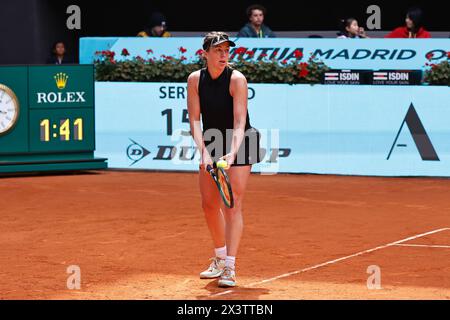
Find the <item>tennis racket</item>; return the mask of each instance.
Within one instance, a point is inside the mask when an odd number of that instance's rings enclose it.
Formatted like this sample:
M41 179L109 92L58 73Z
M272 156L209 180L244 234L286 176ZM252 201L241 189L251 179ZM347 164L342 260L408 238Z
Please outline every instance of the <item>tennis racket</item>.
M215 182L218 188L220 194L223 200L225 205L229 208L233 208L234 204L232 189L229 180L228 176L223 168L217 167L217 165L214 161L213 166L209 165L206 168L209 173Z

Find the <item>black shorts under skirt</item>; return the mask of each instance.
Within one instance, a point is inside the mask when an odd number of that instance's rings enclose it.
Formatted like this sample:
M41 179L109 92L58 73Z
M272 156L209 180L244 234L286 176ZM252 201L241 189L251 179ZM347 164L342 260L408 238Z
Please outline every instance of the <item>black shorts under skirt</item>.
M258 163L262 161L262 154L260 146L261 135L259 131L255 128L249 128L245 133L244 138L239 149L237 156L232 166L246 166ZM207 149L213 160L213 161L217 162L220 158L230 152L231 146L232 130L230 130L226 133L222 133L224 139L217 142L213 137L210 142L205 140L205 145ZM225 139L225 143L221 142Z

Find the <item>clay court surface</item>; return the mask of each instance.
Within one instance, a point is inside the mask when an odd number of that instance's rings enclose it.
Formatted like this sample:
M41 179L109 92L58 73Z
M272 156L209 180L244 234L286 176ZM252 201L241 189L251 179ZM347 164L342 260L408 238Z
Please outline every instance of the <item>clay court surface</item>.
M196 173L100 171L90 173L0 178L0 299L450 299L450 180L423 178L381 178L305 175L251 175L244 203L244 234L237 262L239 287L229 290L217 288L215 280L199 280L198 273L206 268L213 248L201 209ZM81 267L81 290L67 290L67 268L70 264ZM382 290L367 289L367 268L372 265L380 266Z

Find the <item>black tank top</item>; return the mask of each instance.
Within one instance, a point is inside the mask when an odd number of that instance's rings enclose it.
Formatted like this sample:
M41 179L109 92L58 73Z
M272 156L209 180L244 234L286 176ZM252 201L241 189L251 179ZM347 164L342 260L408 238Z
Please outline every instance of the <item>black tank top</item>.
M203 132L209 129L218 129L224 134L226 133L226 129L233 129L234 125L233 102L233 98L230 93L230 82L233 69L228 67L226 67L222 73L217 79L213 80L206 68L201 70L198 89L200 101L200 107L202 116ZM251 128L248 110L247 112L245 130Z

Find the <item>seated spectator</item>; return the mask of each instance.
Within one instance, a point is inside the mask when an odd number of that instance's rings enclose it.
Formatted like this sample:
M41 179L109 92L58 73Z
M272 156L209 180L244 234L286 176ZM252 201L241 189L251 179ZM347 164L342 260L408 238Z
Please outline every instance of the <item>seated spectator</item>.
M53 45L51 51L51 57L47 60L47 64L54 64L58 65L65 64L70 64L74 63L73 60L68 57L66 53L66 47L63 41L56 41Z
M171 37L171 34L166 30L167 28L166 18L165 17L162 13L158 12L154 12L151 17L150 20L150 24L149 28L148 28L143 31L139 32L138 37Z
M402 27L397 28L387 35L386 34L385 38L431 38L431 34L423 28L423 11L419 8L415 7L408 10L405 21L406 25Z
M359 28L358 22L356 19L352 18L348 18L340 21L341 25L340 31L338 34L338 39L359 38L369 38L366 34L364 28L360 27Z
M239 32L237 36L238 37L264 38L272 38L276 36L271 29L262 22L264 22L264 18L266 14L266 10L262 5L255 4L248 7L246 12L250 22L245 25Z

